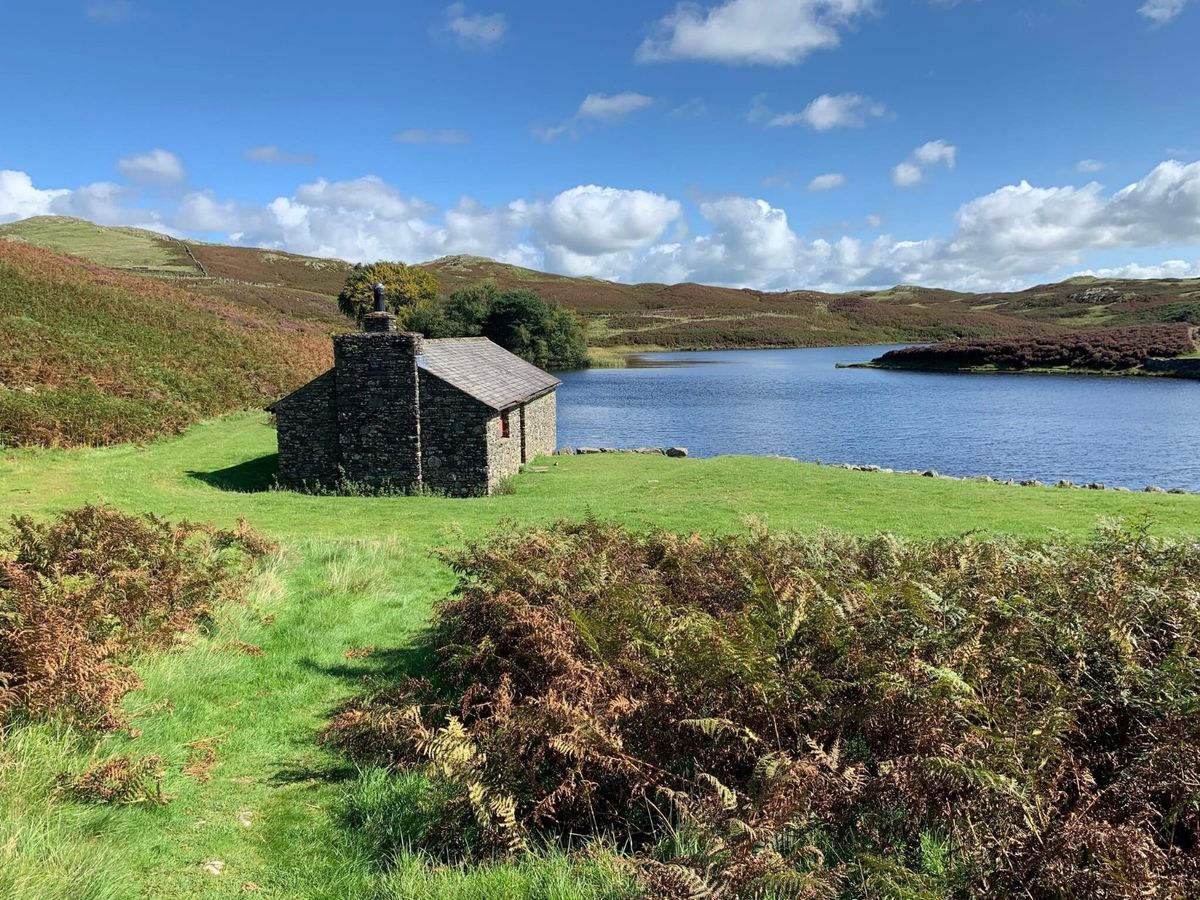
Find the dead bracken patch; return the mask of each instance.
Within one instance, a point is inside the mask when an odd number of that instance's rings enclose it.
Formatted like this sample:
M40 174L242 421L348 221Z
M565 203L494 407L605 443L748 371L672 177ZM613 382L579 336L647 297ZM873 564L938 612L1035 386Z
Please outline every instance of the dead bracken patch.
M1142 524L1108 525L1086 542L1030 541L975 535L931 541L753 533L729 538L632 533L591 521L501 535L450 557L461 578L457 593L439 609L431 638L442 655L434 679L404 679L350 704L328 728L327 739L357 759L406 771L402 784L422 784L419 846L443 856L512 853L550 839L569 844L583 834L610 839L637 852L644 883L653 896L1145 898L1200 895L1200 542L1156 540Z
M116 755L100 761L79 774L65 773L60 778L60 783L74 799L84 803L123 804L145 802L165 804L168 799L163 793L161 783L164 772L162 759L156 755L136 759L128 755Z
M189 742L184 745L188 750L188 760L181 771L198 782L203 783L211 780L211 774L218 760L216 749L218 738L203 738Z
M154 516L130 516L109 507L89 505L62 513L56 520L42 523L16 516L8 532L0 535L0 721L17 710L32 716L58 714L81 726L112 730L125 724L118 705L125 694L140 684L138 677L125 663L132 653L167 648L206 617L215 604L240 597L252 563L272 546L241 522L233 532L187 523L173 524Z
M352 660L362 659L367 657L374 653L376 648L373 646L365 646L363 647L352 647L346 650L344 654L344 658Z

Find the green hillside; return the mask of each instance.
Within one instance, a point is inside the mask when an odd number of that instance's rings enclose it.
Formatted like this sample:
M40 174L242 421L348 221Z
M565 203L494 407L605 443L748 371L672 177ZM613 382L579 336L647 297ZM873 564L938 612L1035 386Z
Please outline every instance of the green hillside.
M118 272L17 242L0 241L0 446L101 444L143 440L180 430L199 419L236 409L263 405L321 371L329 362L328 326L301 318L288 318L209 298L172 283ZM114 253L115 244L106 244L105 253Z
M46 216L32 218L0 226L0 238L11 238L63 254L78 257L111 268L175 276L200 273L199 267L188 256L182 243L163 235L141 229L106 227L70 217Z

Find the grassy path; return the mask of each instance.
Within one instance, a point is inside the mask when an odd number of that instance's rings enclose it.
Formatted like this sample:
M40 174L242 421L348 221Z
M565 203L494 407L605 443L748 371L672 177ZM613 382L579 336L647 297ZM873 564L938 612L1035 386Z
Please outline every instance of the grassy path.
M261 416L245 414L197 426L180 438L143 447L11 453L0 459L0 512L41 515L89 501L106 501L126 510L228 525L240 516L281 542L284 549L257 580L248 605L221 610L214 628L172 653L144 660L138 667L145 683L126 704L138 736L109 735L96 747L68 730L41 725L14 729L0 741L0 896L26 898L233 897L581 896L581 883L565 863L512 866L477 873L439 872L409 859L391 876L382 876L337 821L340 801L357 774L314 739L338 703L357 690L362 678L421 668L407 647L453 579L432 552L501 526L592 514L636 526L662 525L677 530L726 531L741 528L749 515L778 528L810 530L826 526L861 533L887 530L915 537L984 529L1021 534L1085 533L1104 515L1151 514L1160 533L1200 533L1200 498L1027 488L861 473L766 459L673 460L635 456L570 457L552 461L548 473L520 475L511 494L478 500L423 498L319 498L269 491L275 438ZM104 809L71 804L54 794L56 774L119 751L164 757L169 805ZM224 864L221 875L205 873L203 865L216 859Z

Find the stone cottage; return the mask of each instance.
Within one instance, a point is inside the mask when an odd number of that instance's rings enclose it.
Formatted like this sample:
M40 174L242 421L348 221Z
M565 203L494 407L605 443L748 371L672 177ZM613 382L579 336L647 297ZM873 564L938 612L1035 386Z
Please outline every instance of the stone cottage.
M277 418L280 480L293 487L328 485L340 479L374 489L427 490L460 496L486 495L527 461L556 450L556 390L560 381L485 338L425 339L419 334L397 332L395 319L377 298L376 311L363 317L363 331L334 337L335 367L269 407Z

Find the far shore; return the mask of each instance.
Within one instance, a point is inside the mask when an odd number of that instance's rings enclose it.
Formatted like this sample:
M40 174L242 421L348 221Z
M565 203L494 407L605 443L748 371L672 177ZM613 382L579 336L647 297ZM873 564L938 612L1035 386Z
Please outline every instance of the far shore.
M1102 370L1064 367L1044 368L1040 367L1020 368L1008 368L992 366L963 367L915 366L887 365L873 361L853 363L837 363L838 368L876 369L885 371L954 374L1055 375L1127 378L1131 377L1197 380L1198 376L1182 373L1160 372L1150 371L1142 367L1124 370Z

